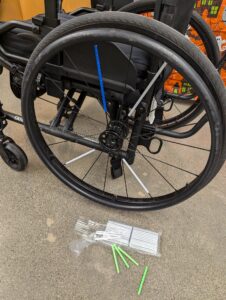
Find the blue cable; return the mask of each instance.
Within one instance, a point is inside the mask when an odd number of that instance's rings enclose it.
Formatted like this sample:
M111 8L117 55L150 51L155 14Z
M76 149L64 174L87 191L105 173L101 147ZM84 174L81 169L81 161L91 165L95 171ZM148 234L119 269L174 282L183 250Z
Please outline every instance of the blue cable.
M98 75L100 86L102 102L105 114L106 112L107 114L107 104L105 94L103 78L102 73L100 60L98 48L98 45L94 45L94 49L96 61L96 63Z

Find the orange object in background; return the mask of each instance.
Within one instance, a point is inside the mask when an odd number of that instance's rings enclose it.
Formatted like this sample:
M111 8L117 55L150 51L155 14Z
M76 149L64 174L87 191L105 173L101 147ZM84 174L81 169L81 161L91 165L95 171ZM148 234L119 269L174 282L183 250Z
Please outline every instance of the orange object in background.
M197 0L196 3L195 8L205 21L211 28L216 38L221 52L226 51L226 0ZM190 86L184 79L184 78L175 71L174 71L166 83L165 88L169 91L176 94L182 94L180 93L186 94L192 92ZM188 33L190 40L200 48L200 50L204 52L204 48L196 31L191 28ZM221 72L221 76L226 86L226 63ZM144 16L152 18L153 17L152 13L143 13Z
M63 7L66 12L72 11L73 10L77 8L84 7L91 7L91 1L89 0L63 0Z
M196 10L201 14L205 21L209 24L215 35L217 39L220 50L222 51L226 50L226 0L196 0ZM0 20L10 20L17 19L24 20L29 19L38 14L44 12L44 0L0 0ZM167 89L175 93L190 93L190 85L177 73L175 71L167 82ZM66 12L68 12L80 7L90 7L90 0L63 0L63 7ZM191 30L189 34L191 41L198 46L200 42L196 32ZM226 67L225 65L221 72L222 78L226 85ZM151 18L151 14L147 12L146 16Z
M195 8L205 21L210 26L216 37L219 47L220 51L222 52L226 50L226 0L197 0ZM167 89L175 93L190 93L190 85L180 76L175 72L174 72L167 83ZM196 32L192 30L189 34L190 40L199 47L200 41ZM221 76L226 86L226 63L221 72Z
M24 20L29 19L38 14L44 12L44 0L0 0L0 20L2 21L13 20ZM90 0L64 0L63 3L63 8L64 8L66 12L71 11L77 8L82 7L90 7Z
M226 51L226 0L198 0L197 3L197 11L201 14L203 18L209 25L213 31L217 39L219 47L221 51L221 52ZM226 65L225 65L221 73L222 78L226 85Z
M0 20L3 21L12 20L16 19L17 20L21 20L22 18L22 14L19 0L1 0L0 3Z

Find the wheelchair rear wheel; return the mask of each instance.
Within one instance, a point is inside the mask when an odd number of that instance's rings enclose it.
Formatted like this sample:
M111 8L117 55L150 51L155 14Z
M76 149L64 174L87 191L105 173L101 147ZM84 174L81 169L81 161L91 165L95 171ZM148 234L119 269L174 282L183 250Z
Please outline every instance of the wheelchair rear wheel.
M171 89L167 100L171 99L172 104L171 107L171 115L165 118L165 111L160 106L158 115L160 115L161 119L159 123L161 122L161 126L168 129L173 128L174 129L193 121L202 111L202 106L199 101L197 101L193 94L190 98L187 94L189 94L191 90L187 82L182 78L174 71L171 76L169 81L165 85L165 89ZM197 12L194 11L191 18L190 25L186 34L190 41L195 43L203 53L205 53L212 63L217 67L220 60L220 51L215 37L211 29ZM149 18L154 17L154 13L156 0L141 0L130 3L121 8L120 11L138 14L142 14ZM178 103L183 101L185 103L183 110L178 109ZM182 87L178 85L178 82L184 83ZM184 101L189 99L190 101Z
M188 38L193 42L194 41L201 51L205 53L212 63L217 67L219 63L221 55L220 54L219 48L217 43L216 38L208 24L206 23L198 13L194 11L191 18L190 25L188 29L187 34ZM140 0L131 3L123 7L118 11L134 13L137 14L142 14L145 16L150 17L150 13L154 15L156 0Z
M32 144L40 157L51 171L63 182L77 192L90 199L112 207L139 210L159 209L176 204L192 196L207 184L218 173L225 159L225 119L226 114L224 86L217 72L207 58L202 54L179 33L163 24L133 14L114 12L105 12L78 17L58 27L45 37L35 50L30 59L25 72L22 89L22 109L26 129ZM156 108L152 105L159 96L159 88L164 77L164 71L167 66L174 69L187 80L194 90L203 108L202 114L193 123L183 127L178 131L162 129L160 125L145 121ZM44 76L47 94L34 100L32 89L39 73ZM154 78L150 79L147 68L140 59L141 56L150 61L157 57L160 63ZM149 92L142 98L146 88Z

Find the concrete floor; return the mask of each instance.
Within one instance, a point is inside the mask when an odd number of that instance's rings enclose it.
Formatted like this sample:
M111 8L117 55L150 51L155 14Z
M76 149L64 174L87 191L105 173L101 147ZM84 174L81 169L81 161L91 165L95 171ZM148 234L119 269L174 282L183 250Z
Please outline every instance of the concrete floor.
M111 209L94 203L73 192L56 179L44 166L32 149L27 138L23 127L11 123L6 132L15 139L28 155L29 161L29 166L25 172L19 174L12 171L0 160L1 177L0 190L0 300L47 300L60 299L64 300L81 299L114 299L138 299L136 292L142 271L142 266L149 265L150 272L141 298L159 300L226 300L226 184L226 165L218 176L203 190L197 194L191 199L177 206L160 211L136 213ZM91 219L105 223L110 219L145 228L162 233L161 252L161 258L151 257L133 253L133 255L141 264L140 268L134 267L130 270L124 270L120 275L116 275L112 260L111 249L100 245L94 245L86 249L77 257L69 250L69 243L75 239L74 227L76 220L79 216L85 216ZM20 103L14 99L8 91L6 78L0 83L2 99L6 109L19 110Z

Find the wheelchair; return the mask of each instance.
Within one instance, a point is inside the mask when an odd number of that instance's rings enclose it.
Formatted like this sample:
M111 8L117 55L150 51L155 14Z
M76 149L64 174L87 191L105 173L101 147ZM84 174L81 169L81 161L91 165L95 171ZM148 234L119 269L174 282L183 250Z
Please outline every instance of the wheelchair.
M59 7L59 2L45 0L45 13L25 22L13 21L0 24L0 64L8 70L11 89L15 96L21 99L22 116L4 110L1 103L0 118L0 154L4 161L15 171L25 170L27 163L26 153L11 139L3 134L9 120L24 125L30 141L38 155L53 174L69 187L89 199L115 208L138 210L150 210L164 208L182 202L201 190L217 175L225 160L226 98L224 85L216 69L206 56L183 35L187 29L194 5L193 1L175 0L169 5L163 0L157 0L155 10L155 19L149 19L140 15L116 11L99 11L95 8L82 8L69 14L64 13ZM186 81L191 94L176 96L169 91L167 82L175 71ZM199 105L200 111L188 119L187 105L193 108L194 102ZM179 112L180 120L172 120ZM184 14L177 13L180 8L184 8Z

